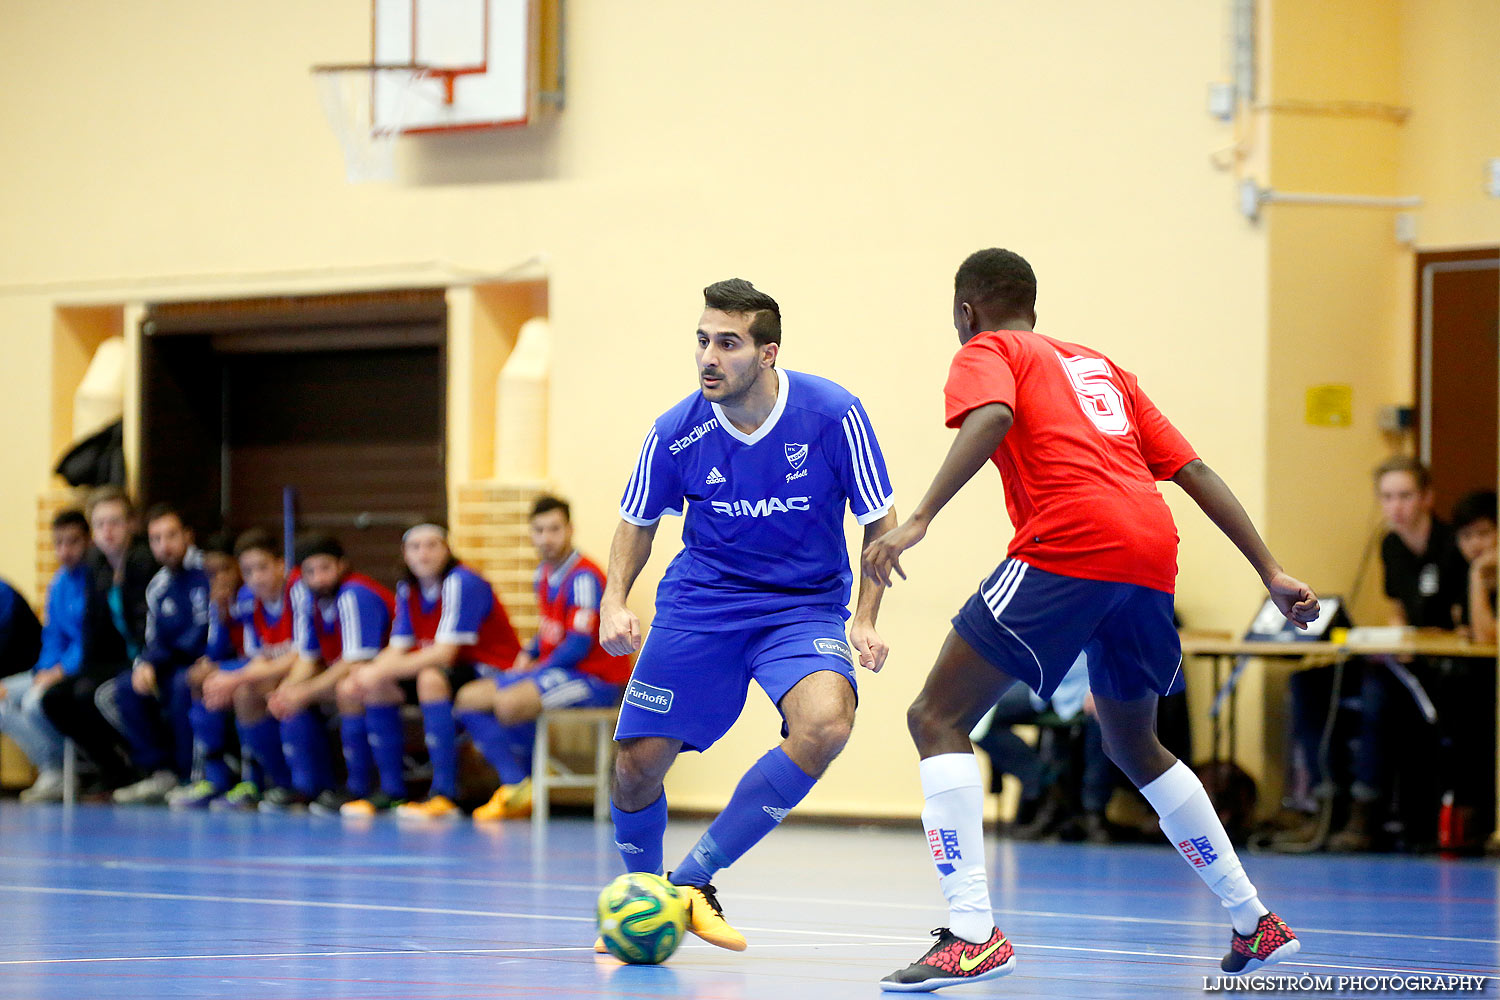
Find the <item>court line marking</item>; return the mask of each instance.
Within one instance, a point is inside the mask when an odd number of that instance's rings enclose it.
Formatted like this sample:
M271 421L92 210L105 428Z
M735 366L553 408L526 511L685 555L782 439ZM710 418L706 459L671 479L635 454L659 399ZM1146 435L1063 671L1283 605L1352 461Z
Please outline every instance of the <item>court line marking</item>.
M402 875L392 876L370 874L372 880L414 884L461 884L502 888L541 889L549 891L571 891L595 894L597 887L565 883L546 883L533 881L480 879L459 877ZM1223 925L1215 922L1055 911L1041 911L994 907L992 913L1031 918L1070 919L1138 924L1220 929ZM174 865L163 863L123 861L81 862L65 862L80 867L100 867L115 870L161 871L188 874L266 874L276 866ZM785 903L804 903L931 912L937 905L884 901L862 901L749 893L736 893L735 898L762 902ZM1500 945L1500 939L1311 927L1302 927L1301 933L1423 941ZM300 878L347 878L349 873L326 869L308 871L287 865ZM562 919L585 920L590 918L558 917Z
M0 890L26 891L44 894L232 903L450 915L481 916L573 922L593 922L594 917L396 906L392 905L197 895L116 890L101 890L8 885L0 885ZM1208 962L1217 960L1214 956L1207 956L1074 946L1064 946L1028 943L1022 949L1065 951L1157 958L1177 958ZM1436 970L1305 962L1286 962L1283 966L1420 974L1431 973ZM824 931L840 937L867 939L867 946L883 946L899 942L918 943L922 941L907 935L882 935L862 932ZM386 954L499 954L516 952L593 950L588 948L570 946L557 948L435 951L415 950ZM860 944L854 941L828 940L820 942L769 944L763 948L812 947L844 947ZM743 929L757 933L806 933L795 929L751 927ZM62 962L117 961L145 960L133 958L56 960ZM42 960L10 960L0 964L42 964ZM354 955L374 955L378 952L350 952Z
M551 954L571 952L592 952L592 946L538 946L521 948L489 949L426 949L237 954L140 956L98 956L79 958L0 960L0 967L75 964L244 960L263 959L352 957L487 956L521 954ZM1216 956L1074 946L1026 944L1022 950L1042 950L1152 958L1180 959L1205 962L1217 962ZM1408 969L1397 967L1345 965L1341 964L1293 961L1278 964L1279 968L1309 968L1418 975L1451 974L1435 969ZM890 947L896 940L917 944L922 942L909 938L856 942L841 941L795 942L757 946L757 950L846 947ZM706 943L690 943L682 947L711 954L718 949Z

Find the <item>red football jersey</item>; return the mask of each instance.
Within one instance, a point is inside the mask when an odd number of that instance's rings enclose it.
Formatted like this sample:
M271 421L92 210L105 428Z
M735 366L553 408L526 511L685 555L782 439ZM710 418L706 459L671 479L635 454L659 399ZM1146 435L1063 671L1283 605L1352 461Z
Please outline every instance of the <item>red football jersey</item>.
M424 597L419 588L404 580L398 583L396 594L396 615L388 644L396 648L427 647L435 642L450 643L462 647L459 656L461 662L489 665L503 670L510 668L520 650L520 643L502 604L487 581L460 563L453 567L445 577L438 593L430 600Z
M564 574L554 589L548 573L538 571L536 582L536 596L540 619L538 634L539 662L549 657L570 631L587 635L591 641L590 651L577 665L577 669L610 683L622 685L630 678L631 662L629 656L612 656L600 646L598 607L604 585L604 575L597 565L576 551L563 565Z
M1094 350L1025 330L981 333L959 349L953 360L945 389L947 426L958 427L969 412L986 404L1005 403L1014 411L1014 424L992 457L1002 476L1008 513L1016 531L1007 555L1049 572L1079 578L1136 584L1171 593L1175 590L1177 533L1168 508L1155 483L1170 478L1197 456L1190 445L1140 389L1134 376Z

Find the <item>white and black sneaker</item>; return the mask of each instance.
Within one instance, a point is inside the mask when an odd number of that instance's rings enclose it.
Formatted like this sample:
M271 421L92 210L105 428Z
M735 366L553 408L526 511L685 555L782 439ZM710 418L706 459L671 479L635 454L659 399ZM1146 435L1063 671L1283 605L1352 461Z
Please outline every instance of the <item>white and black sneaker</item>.
M165 802L168 794L177 788L178 782L176 774L169 770L159 770L141 780L114 791L111 797L114 804L160 804Z

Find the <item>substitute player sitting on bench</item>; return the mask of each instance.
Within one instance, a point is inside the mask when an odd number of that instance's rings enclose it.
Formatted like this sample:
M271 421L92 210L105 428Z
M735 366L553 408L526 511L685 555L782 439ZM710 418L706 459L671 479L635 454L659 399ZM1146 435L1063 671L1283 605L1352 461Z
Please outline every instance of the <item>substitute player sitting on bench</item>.
M339 697L358 697L365 706L370 745L380 778L380 792L342 806L343 815L367 816L396 805L400 816L426 818L452 818L461 814L457 804L457 753L452 694L485 668L503 670L514 663L521 645L493 586L458 560L448 545L446 528L433 521L424 521L406 530L401 547L408 572L397 586L395 619L388 646L372 662L358 666ZM403 748L400 708L413 684L422 709L425 738L433 767L429 796L424 802L404 803Z
M531 755L537 717L545 710L613 705L618 702L630 672L630 657L611 655L600 646L598 608L605 581L601 568L574 548L569 504L552 496L541 496L534 505L529 520L531 540L540 560L534 579L540 622L538 633L509 670L496 677L483 677L462 686L454 703L457 716L499 776L500 786L488 803L474 811L474 820L487 821L531 815Z
M266 698L294 666L297 655L293 635L292 588L298 584L287 579L285 562L270 532L251 528L236 539L235 552L244 582L235 606L241 616L244 659L226 659L202 682L204 712L196 718L213 726L213 714L234 707L243 758L251 765L238 783L223 796L221 805L238 810L263 807L266 812L281 811L298 803L282 747L279 722L267 711ZM195 742L202 743L205 734L195 730Z
M337 815L344 803L369 796L374 768L365 724L364 707L358 698L336 697L336 691L356 665L371 661L388 642L394 611L394 596L386 587L351 569L340 540L328 535L315 535L302 540L296 551L303 586L295 590L294 628L300 656L295 667L267 701L272 714L280 721L294 784L316 814ZM334 789L320 707L339 704L340 730L348 777L347 792Z

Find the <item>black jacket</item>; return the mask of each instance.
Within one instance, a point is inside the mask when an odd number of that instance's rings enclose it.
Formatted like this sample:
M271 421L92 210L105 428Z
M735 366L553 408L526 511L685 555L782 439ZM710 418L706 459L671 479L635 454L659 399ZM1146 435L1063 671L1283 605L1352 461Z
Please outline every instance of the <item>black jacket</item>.
M7 582L0 580L0 677L29 670L35 665L41 646L41 627L35 614L23 596Z
M133 658L132 650L137 651L144 645L147 616L146 586L159 568L146 545L137 539L126 551L121 597L126 636L117 629L109 602L109 593L114 583L114 572L105 556L96 548L90 548L85 560L91 573L83 639L82 672L98 676L112 676L131 665Z

